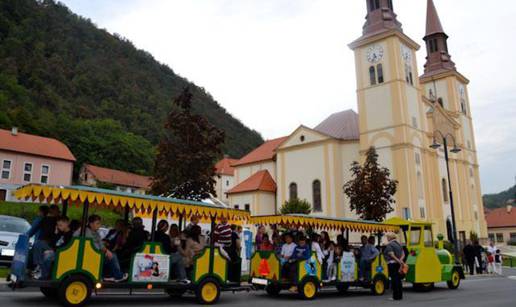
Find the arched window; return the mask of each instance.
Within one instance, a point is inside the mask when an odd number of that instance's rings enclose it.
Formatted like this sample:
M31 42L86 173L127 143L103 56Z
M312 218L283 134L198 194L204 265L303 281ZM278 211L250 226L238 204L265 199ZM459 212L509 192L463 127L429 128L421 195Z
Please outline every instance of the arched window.
M289 200L293 200L298 198L297 184L294 182L292 182L289 186Z
M376 10L380 8L380 1L378 0L369 0L369 7L370 11L372 11Z
M369 69L370 80L370 84L372 85L376 85L376 76L375 67L373 66L372 65Z
M440 96L437 101L438 101L438 102L441 106L442 107L444 108L444 103L442 98Z
M432 53L437 52L438 50L438 43L437 39L434 38L429 41L429 50L430 48L429 52Z
M318 180L314 180L312 184L313 202L313 211L316 212L322 212L321 195L321 182Z
M420 171L417 171L417 185L418 195L419 199L424 199L423 183L422 176Z
M382 64L378 64L377 66L378 82L380 84L384 82L383 69L383 68Z
M442 187L443 199L444 202L448 202L449 200L448 186L447 183L446 179L443 178L441 182Z
M447 234L449 243L450 242L454 242L453 228L452 223L450 218L448 218L446 222Z

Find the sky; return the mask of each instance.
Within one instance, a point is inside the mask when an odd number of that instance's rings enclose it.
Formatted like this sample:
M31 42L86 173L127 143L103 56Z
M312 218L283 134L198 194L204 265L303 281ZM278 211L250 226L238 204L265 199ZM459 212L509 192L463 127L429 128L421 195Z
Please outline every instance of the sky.
M60 0L74 12L90 19L99 27L127 38L138 48L148 51L159 61L168 65L177 73L204 88L224 107L247 126L260 132L266 140L287 135L302 124L312 128L332 113L348 109L357 110L354 55L347 45L360 36L366 13L365 0ZM445 31L450 37L448 43L450 52L459 72L470 79L469 91L479 160L483 193L495 193L506 189L516 182L516 42L514 34L516 30L516 1L512 0L434 0ZM395 10L406 34L422 45L425 28L426 0L394 0ZM423 47L418 53L418 67L422 73L426 54Z

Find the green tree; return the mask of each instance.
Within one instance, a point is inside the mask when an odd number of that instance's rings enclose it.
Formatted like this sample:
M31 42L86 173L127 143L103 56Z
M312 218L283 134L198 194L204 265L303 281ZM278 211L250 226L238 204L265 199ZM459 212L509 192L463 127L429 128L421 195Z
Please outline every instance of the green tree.
M152 186L152 192L159 195L163 194L182 199L200 200L216 194L214 187L215 165L216 160L222 155L222 145L224 141L224 133L209 123L204 117L192 113L192 104L193 96L188 87L183 90L182 94L175 99L173 109L169 114L165 125L166 133L158 147L158 152L154 168L154 174Z
M371 220L380 222L384 220L387 214L393 211L392 204L395 203L394 194L396 193L398 181L390 179L390 172L387 168L379 166L378 159L378 155L374 147L370 147L366 154L366 159L363 166L357 162L353 162L350 170L353 178L344 185L344 193L349 197L351 205L351 210L355 210L359 217L366 220Z
M312 209L310 203L306 200L301 200L296 198L285 202L280 209L280 213L283 214L305 214L307 215L311 213Z

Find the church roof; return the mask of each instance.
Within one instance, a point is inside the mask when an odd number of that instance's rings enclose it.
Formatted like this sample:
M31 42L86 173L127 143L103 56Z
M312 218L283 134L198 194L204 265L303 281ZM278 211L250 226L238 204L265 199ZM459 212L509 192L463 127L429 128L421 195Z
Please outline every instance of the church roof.
M427 5L427 17L426 32L426 36L429 36L438 33L444 33L444 31L439 17L435 6L433 0L428 0Z
M106 168L93 165L89 164L84 164L83 168L85 172L87 172L97 180L100 181L117 185L140 188L145 189L149 189L152 182L151 177L136 174L124 171Z
M220 175L224 175L233 176L234 174L234 168L231 166L238 161L237 159L225 158L222 159L215 164L216 174Z
M341 112L335 113L331 115L314 128L314 130L337 139L344 140L359 140L359 118L357 113L350 109Z
M274 159L276 149L289 137L283 137L275 139L268 140L245 156L236 162L232 164L233 167L238 166L254 163L270 160Z
M231 194L259 191L270 192L275 193L277 187L275 181L267 170L262 170L257 172L231 189L226 193Z

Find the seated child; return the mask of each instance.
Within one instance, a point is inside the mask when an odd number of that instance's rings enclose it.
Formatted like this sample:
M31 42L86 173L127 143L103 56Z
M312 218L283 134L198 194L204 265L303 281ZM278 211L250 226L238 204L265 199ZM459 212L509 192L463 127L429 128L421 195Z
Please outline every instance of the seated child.
M67 245L71 241L73 234L69 226L70 222L67 217L58 217L56 224L56 230L54 238L50 241L50 249L46 250L43 255L43 262L41 268L41 273L40 280L47 280L50 278L50 274L52 266L55 260L56 250Z
M282 266L282 278L287 279L289 275L290 271L291 262L294 251L297 245L293 242L293 238L292 234L288 233L284 235L285 239L285 243L282 245L280 255L279 254L281 264Z
M301 234L298 241L298 245L295 247L291 258L290 258L288 270L288 275L292 285L292 287L288 290L292 292L297 292L298 289L295 285L297 281L296 279L297 271L297 262L299 261L308 260L311 256L311 247L307 244L307 240L305 236Z
M264 233L266 234L263 234L261 240L262 242L259 248L260 251L273 251L274 249L274 247L270 241L269 238L268 234Z

